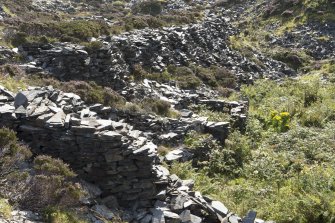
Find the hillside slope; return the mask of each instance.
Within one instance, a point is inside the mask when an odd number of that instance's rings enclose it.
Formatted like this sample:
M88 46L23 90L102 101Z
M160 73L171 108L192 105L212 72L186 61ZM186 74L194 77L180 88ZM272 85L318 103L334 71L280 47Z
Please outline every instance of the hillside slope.
M322 223L335 221L335 168L334 157L335 89L335 2L331 0L249 0L245 1L223 0L192 1L176 0L167 1L61 0L0 0L0 222L70 222L128 222L153 223L174 222L201 223L232 222Z

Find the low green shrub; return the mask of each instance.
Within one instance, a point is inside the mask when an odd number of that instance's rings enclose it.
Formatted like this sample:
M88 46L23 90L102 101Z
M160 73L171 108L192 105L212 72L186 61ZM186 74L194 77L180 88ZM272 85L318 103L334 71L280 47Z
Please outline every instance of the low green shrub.
M200 78L204 83L210 86L215 87L235 88L236 86L236 76L232 72L227 69L222 67L212 66L208 68L201 67L197 66L199 67L193 67L194 72L196 76Z
M160 15L163 9L161 2L156 0L145 0L147 1L143 1L139 2L134 6L132 10L134 14L138 13L147 14L154 16Z
M206 106L201 105L199 106L193 106L192 110L194 110L199 116L206 117L208 121L219 122L229 122L230 120L230 116L229 111L225 112L226 111L217 112L219 111L213 111L206 107Z
M184 144L190 149L195 149L201 147L205 147L208 141L212 140L212 136L209 134L205 134L199 133L195 131L191 131L187 133L184 140Z
M190 131L185 137L184 142L186 148L191 149L194 155L193 160L193 165L197 167L201 167L203 171L206 171L207 175L211 177L216 177L224 176L228 178L235 177L241 174L243 167L244 163L250 158L250 153L251 143L248 137L243 135L239 132L235 132L231 133L229 137L225 142L224 146L215 140L211 135L198 133L194 131Z
M180 88L185 89L195 89L203 83L212 87L223 90L223 88L228 89L236 87L236 78L234 74L225 68L213 66L209 68L206 68L198 66L192 66L188 67L184 66L177 67L179 66L170 65L163 72L151 73L146 70L141 66L137 64L133 67L132 71L132 75L135 80L139 81L145 78L162 82L167 82L172 80L176 82Z
M47 223L89 223L85 220L83 220L78 217L75 213L68 211L59 209L54 207L49 207L51 208L47 208L44 212L44 217Z
M303 67L305 64L309 62L310 58L311 57L307 56L305 52L294 51L290 50L291 51L286 51L278 50L280 51L276 51L272 56L274 59L285 63L290 67L296 70Z
M250 115L257 117L263 124L270 123L269 127L274 125L281 126L281 120L276 121L271 118L281 118L275 115L269 119L269 114L271 111L275 111L279 114L283 112L288 112L291 125L296 125L297 123L308 126L317 126L322 127L325 122L333 120L334 102L335 89L332 83L325 83L320 80L318 76L305 76L299 80L286 80L279 84L268 80L261 80L252 86L242 86L242 92L250 101ZM285 131L286 128L279 128Z
M185 67L176 67L171 65L169 66L168 66L167 70L173 77L176 81L180 88L185 89L194 89L200 86L201 82L201 81L194 73L191 68Z
M67 36L78 39L82 41L86 41L90 37L98 37L103 34L109 34L108 30L108 26L104 23L96 21L88 21L81 20L77 21L73 21L63 22L56 24L53 25L56 30L63 36Z
M41 210L47 207L52 206L50 207L56 206L61 208L74 207L78 206L80 202L79 201L84 194L80 184L74 183L74 178L76 175L69 167L69 166L59 159L55 159L49 156L41 155L34 158L34 169L36 173L32 179L30 183L29 188L25 194L23 201L21 202L23 206L28 207L32 210Z
M45 175L59 175L64 177L65 178L70 177L74 177L75 173L71 170L70 170L69 166L59 159L55 159L49 156L42 155L38 156L34 159L34 168L37 172L37 173Z
M305 126L310 127L314 126L315 127L323 127L327 120L332 119L334 115L333 111L335 111L326 105L320 103L316 103L309 107L301 114L300 119L300 123Z
M55 206L64 208L69 207L74 207L79 204L79 200L84 193L80 185L74 181L76 175L69 167L69 166L60 160L47 156L37 156L34 160L34 164L31 171L22 168L22 166L30 167L30 159L32 155L29 148L19 143L15 133L11 130L3 128L0 131L0 182L0 196L9 199L17 205L30 210L40 211L49 206ZM2 202L4 200L0 199L0 215L8 215L9 206Z
M19 144L18 140L17 140L15 132L9 129L5 128L1 128L0 131L0 155L1 153L0 160L0 178L5 178L9 175L17 171L18 169L18 164L23 162L29 159L32 155L29 149L25 146L21 144Z
M206 160L202 162L173 163L170 168L172 173L179 175L184 179L191 178L196 180L195 189L218 200L222 200L227 207L242 216L250 209L256 210L260 218L282 223L298 222L302 223L317 222L315 223L333 222L335 218L335 207L333 202L335 194L335 167L334 143L335 85L327 79L320 79L324 75L317 71L318 75L308 75L292 80L288 79L280 81L260 80L249 86L242 86L242 95L249 100L250 107L246 130L244 134L233 130L223 146L210 140L210 136L190 132L185 138L184 145L193 151L205 146L208 156L202 155Z
M141 108L147 111L148 112L152 112L158 115L168 117L170 114L171 104L168 102L158 99L144 99L141 103Z
M118 7L124 7L125 6L125 2L123 1L113 1L112 5L113 3L113 6Z
M91 53L89 54L93 53L97 51L103 47L103 43L99 41L93 41L88 43L82 44L85 46L85 50L89 53Z
M186 162L182 163L174 162L169 168L171 174L175 174L179 176L180 178L184 180L189 179L193 179L195 182L195 190L199 191L204 194L210 195L219 193L218 192L219 184L215 179L208 177L207 172L201 169L194 168L192 165L191 160L190 162Z

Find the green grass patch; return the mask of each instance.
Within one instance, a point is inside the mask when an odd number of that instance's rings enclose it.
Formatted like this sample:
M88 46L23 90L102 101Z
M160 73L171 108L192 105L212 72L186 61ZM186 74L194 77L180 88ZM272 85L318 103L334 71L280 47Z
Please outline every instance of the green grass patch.
M171 171L185 179L191 178L196 180L195 189L222 201L230 210L242 216L250 209L256 210L260 218L281 223L307 223L312 222L316 223L331 222L335 219L335 205L333 201L335 197L335 155L333 151L335 144L334 137L335 119L335 84L327 79L323 73L333 72L333 62L326 61L316 70L310 71L310 74L296 79L287 79L279 82L268 80L260 80L249 86L243 86L241 92L243 96L249 100L250 111L245 134L233 132L226 141L225 146L219 145L210 140L210 136L195 134L197 133L188 134L183 143L194 152L201 148L206 148L207 154L206 161L202 160L201 164L192 162L184 163L175 163L171 165Z
M12 208L10 204L9 204L7 200L0 198L0 217L4 217L2 218L9 220L11 217Z
M230 118L229 111L223 111L219 112L217 111L213 111L208 108L205 106L195 106L195 107L191 109L196 112L199 116L205 117L209 118L206 120L216 122L229 122L230 120Z
M74 212L63 210L54 207L52 208L47 208L44 213L44 217L47 223L88 223L88 221L84 220L77 216Z
M132 75L133 79L137 81L141 81L144 79L154 80L160 82L166 82L175 81L180 88L185 89L195 89L199 87L202 83L214 88L219 89L228 88L232 89L236 87L236 78L234 74L230 71L222 67L212 66L207 68L199 66L182 66L178 67L173 65L169 65L165 71L161 72L149 72L145 69L139 65L135 65L133 69Z
M13 92L17 92L21 90L23 90L27 88L27 85L23 80L14 78L15 77L4 77L0 75L0 85L4 86L4 87Z

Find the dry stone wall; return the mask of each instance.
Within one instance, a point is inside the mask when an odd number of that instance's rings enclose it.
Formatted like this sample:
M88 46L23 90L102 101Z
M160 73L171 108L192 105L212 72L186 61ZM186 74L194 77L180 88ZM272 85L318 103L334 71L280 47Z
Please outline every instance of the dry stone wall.
M67 43L43 44L26 44L21 47L19 52L26 57L28 63L24 67L30 72L45 71L53 75L62 80L71 80L75 79L84 80L93 80L99 83L110 86L116 89L122 88L126 85L124 81L126 76L133 71L134 65L139 64L151 71L158 72L165 70L168 65L185 66L192 64L201 65L207 67L213 65L224 66L236 74L241 81L248 82L254 78L265 76L272 78L277 78L281 76L293 74L295 72L288 68L285 64L270 59L261 54L255 52L255 57L264 64L261 67L228 46L228 37L236 32L225 19L222 14L216 14L208 12L205 20L201 23L188 25L177 27L165 27L161 29L146 29L127 32L117 36L99 37L98 41L102 42L103 46L89 51L83 46Z
M152 133L135 130L132 126L121 120L117 121L100 118L99 113L113 113L113 109L99 105L87 106L77 95L56 90L51 87L33 87L15 94L0 86L0 127L8 127L17 131L19 138L25 141L32 149L35 154L48 154L61 159L70 164L73 169L85 180L98 186L102 189L101 199L110 208L122 207L132 209L131 216L126 221L136 223L149 223L182 222L195 223L242 222L240 218L226 208L223 203L202 195L198 192L192 190L194 185L193 180L181 180L175 175L171 175L167 169L160 165L156 152L157 146L150 140ZM216 123L207 122L207 128L212 128L212 131L220 129L223 131L229 129L226 123ZM158 133L160 141L168 140L175 141L176 134L169 133L162 135ZM254 221L260 223L265 221ZM163 132L168 130L163 128Z
M132 126L125 123L102 119L94 117L94 113L87 110L78 96L70 93L65 93L47 87L32 89L19 93L15 96L2 88L2 92L7 92L7 96L3 93L0 104L0 126L5 126L16 130L20 138L30 145L35 154L48 154L62 159L68 163L83 179L96 184L102 189L104 198L110 195L117 197L121 206L130 206L150 207L152 199L156 192L154 183L156 179L153 169L156 157L156 145L146 139L141 131L132 130Z

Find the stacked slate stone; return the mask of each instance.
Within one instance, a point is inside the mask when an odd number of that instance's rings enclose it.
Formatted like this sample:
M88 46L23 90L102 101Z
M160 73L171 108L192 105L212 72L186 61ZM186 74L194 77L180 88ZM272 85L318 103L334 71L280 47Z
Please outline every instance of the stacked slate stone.
M0 65L2 65L12 61L13 58L17 55L18 55L16 51L17 50L13 50L8 48L4 46L0 46ZM0 12L0 22L1 20L1 10Z
M112 86L116 89L122 88L125 85L123 81L127 75L133 71L134 65L139 64L153 71L164 71L168 65L172 64L178 66L186 66L193 63L207 67L213 65L217 65L226 67L236 74L241 82L249 82L254 78L263 77L276 78L295 73L283 63L268 58L259 53L255 53L255 57L263 63L265 67L260 67L252 61L242 56L240 53L229 48L227 44L227 38L235 32L232 27L228 24L222 14L207 13L204 23L187 25L179 27L171 27L159 29L149 29L137 30L116 36L108 37L102 37L98 39L105 45L101 49L96 49L89 53L81 46L67 43L45 44L26 44L21 47L20 52L32 63L31 65L42 68L60 79L67 80L71 79L92 80Z
M96 184L101 188L103 197L114 196L118 199L120 205L126 206L151 207L151 198L155 195L154 181L155 177L152 173L152 166L156 159L156 145L146 139L141 131L133 130L132 126L125 123L97 118L97 113L89 110L78 95L55 90L51 87L43 87L41 88L30 88L15 95L1 87L0 108L0 126L6 126L18 131L18 136L30 146L35 154L48 154L62 159L69 164L83 179Z
M143 82L130 82L126 88L121 91L122 96L124 96L127 100L142 99L145 97L153 98L157 98L168 102L173 105L178 109L182 109L186 108L190 105L197 104L199 100L202 100L212 98L217 98L218 96L217 92L210 88L205 86L201 86L197 89L190 90L180 89L173 80L167 83L161 83L152 80L144 79Z
M102 190L93 197L99 196L103 205L95 205L92 209L109 219L113 219L113 213L108 208L116 209L120 207L131 208L132 212L127 220L131 222L149 223L178 222L186 223L217 222L238 222L242 220L231 212L221 203L192 190L194 182L190 180L181 180L175 175L170 175L167 169L159 165L156 150L157 146L147 138L145 133L134 129L128 123L99 118L99 113L106 111L111 112L111 108L100 105L87 106L78 95L71 93L66 93L49 87L33 87L15 94L0 86L0 127L8 127L17 130L19 137L30 145L35 154L48 154L61 159L70 164L82 179L99 186ZM175 140L176 134L168 133L159 137ZM178 152L172 156L180 156L184 158L189 155L184 151ZM254 222L264 222L259 220Z
M21 54L27 57L30 62L22 66L29 73L34 73L43 71L52 74L60 80L93 80L99 83L108 84L115 89L122 89L125 85L124 79L127 74L128 66L122 58L122 52L117 48L106 43L103 47L92 51L90 54L86 51L84 46L66 43L48 44L32 43L30 44L25 44L20 47Z
M216 92L209 89L189 90L183 90L173 85L163 84L145 79L142 83L130 83L126 91L122 91L123 95L129 100L140 100L144 98L154 98L169 102L173 107L179 111L181 117L179 119L167 118L159 118L153 115L148 115L126 111L113 110L114 116L108 116L101 115L106 118L110 118L116 121L124 119L133 125L135 129L147 132L153 132L151 139L158 144L175 145L182 140L186 133L192 130L199 132L208 133L212 134L215 138L222 142L227 138L230 128L234 128L244 130L247 118L246 114L248 109L248 102L244 101L227 101L215 99L217 96ZM231 118L231 122L208 122L206 117L199 117L187 108L191 105L202 105L211 110L218 112L228 113ZM157 133L159 133L159 138Z

